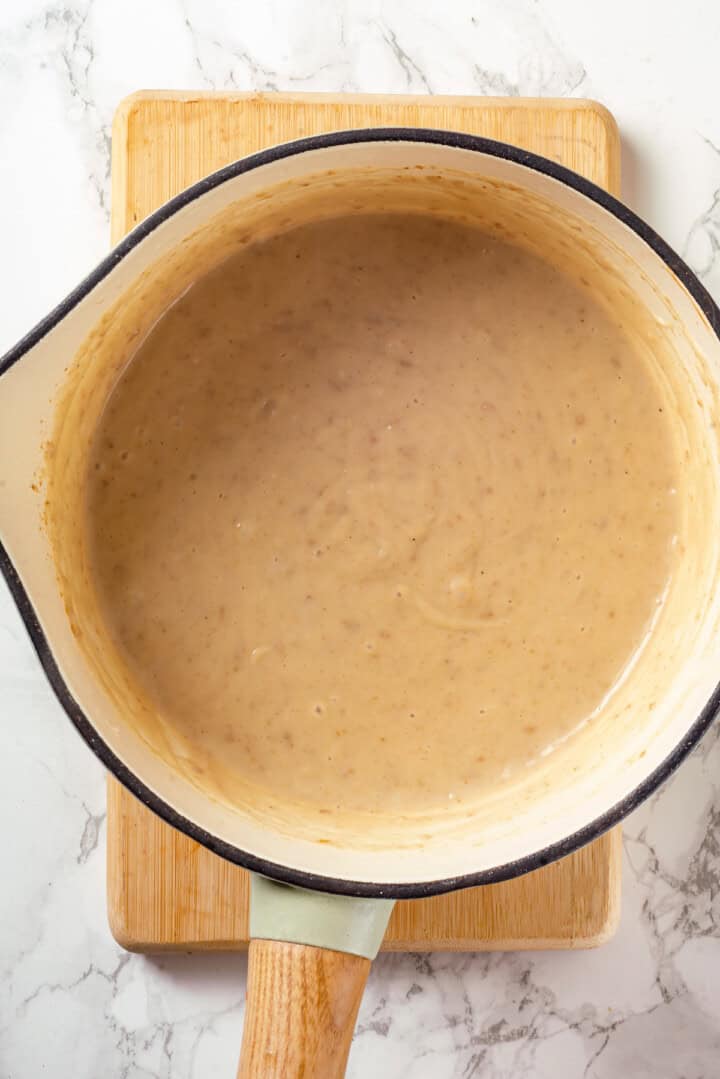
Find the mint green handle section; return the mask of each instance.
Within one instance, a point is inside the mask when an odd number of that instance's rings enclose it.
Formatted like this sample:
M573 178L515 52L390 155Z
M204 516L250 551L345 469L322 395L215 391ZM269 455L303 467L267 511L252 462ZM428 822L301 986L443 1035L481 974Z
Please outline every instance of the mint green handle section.
M395 900L362 898L334 895L305 889L274 881L252 872L250 902L250 938L263 939L303 944L343 952L374 959L380 947Z

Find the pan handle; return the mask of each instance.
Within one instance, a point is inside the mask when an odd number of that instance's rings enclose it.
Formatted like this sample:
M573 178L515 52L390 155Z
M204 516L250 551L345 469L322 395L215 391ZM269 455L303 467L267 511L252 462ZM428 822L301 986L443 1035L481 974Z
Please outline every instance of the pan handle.
M343 1079L356 1019L372 958L377 954L393 905L392 900L345 897L301 889L251 875L250 940L245 1022L238 1079Z

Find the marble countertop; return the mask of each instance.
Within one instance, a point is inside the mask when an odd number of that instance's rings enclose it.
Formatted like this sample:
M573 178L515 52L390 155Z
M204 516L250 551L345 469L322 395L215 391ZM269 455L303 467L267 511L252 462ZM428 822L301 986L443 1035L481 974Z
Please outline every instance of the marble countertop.
M216 0L5 0L0 7L0 352L9 346L73 286L108 248L110 123L118 100L139 87L577 96L598 98L616 114L624 140L624 198L684 254L720 300L720 101L717 59L720 7L714 0L687 0L682 8L652 0L579 4L574 0L363 0L275 0L253 5ZM709 1079L720 1074L720 731L717 725L671 783L626 822L623 911L619 933L607 946L590 953L385 956L373 968L350 1060L350 1077L549 1079ZM97 1079L199 1079L234 1075L244 999L245 957L213 955L148 959L123 953L108 933L105 908L105 795L103 771L63 716L47 685L7 591L0 586L0 799L4 868L0 890L0 1075L5 1079Z

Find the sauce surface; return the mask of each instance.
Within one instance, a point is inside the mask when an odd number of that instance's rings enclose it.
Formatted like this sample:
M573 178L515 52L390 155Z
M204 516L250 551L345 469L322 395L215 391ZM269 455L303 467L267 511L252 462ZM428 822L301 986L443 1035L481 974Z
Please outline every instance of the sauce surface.
M250 246L197 282L168 310L134 354L108 400L92 447L87 500L87 532L94 584L118 649L141 691L170 728L185 737L201 768L221 767L249 787L279 790L289 799L335 811L418 810L484 796L591 720L645 638L673 568L678 470L660 391L631 343L585 290L538 258L473 228L421 215L367 214L309 224Z

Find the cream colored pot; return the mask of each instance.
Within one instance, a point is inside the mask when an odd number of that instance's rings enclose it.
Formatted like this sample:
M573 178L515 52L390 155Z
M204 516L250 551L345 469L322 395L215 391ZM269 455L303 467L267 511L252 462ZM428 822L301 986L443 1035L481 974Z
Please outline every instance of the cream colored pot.
M620 203L580 177L548 161L496 142L436 131L393 129L346 132L289 143L235 163L187 190L140 224L66 300L0 361L0 563L53 689L79 732L114 775L170 824L254 873L249 998L241 1073L249 1076L342 1075L369 960L376 953L394 898L420 896L511 877L567 854L621 819L666 778L699 738L716 712L720 671L720 590L718 586L720 313L694 275L660 238ZM336 211L338 206L361 209L371 198L388 209L414 207L509 231L521 242L598 281L603 301L654 328L649 342L674 411L688 481L682 558L659 615L630 671L584 729L471 815L403 820L379 818L366 828L330 822L322 842L296 811L283 810L281 790L272 820L204 789L178 748L141 725L109 663L103 627L82 588L83 565L68 515L72 484L81 480L85 446L114 370L137 337L201 270L224 258L242 230L267 231Z

